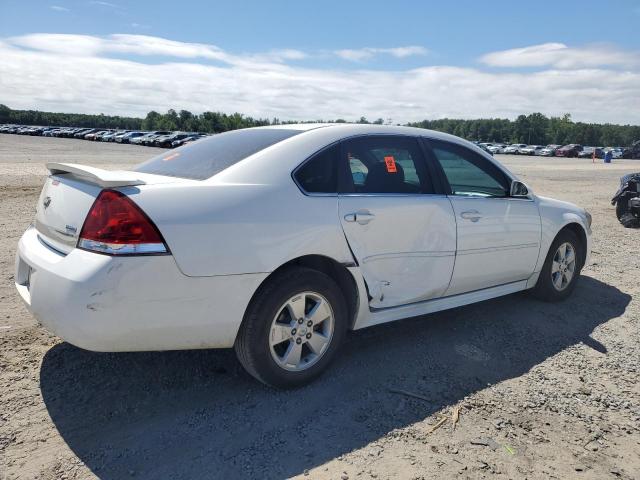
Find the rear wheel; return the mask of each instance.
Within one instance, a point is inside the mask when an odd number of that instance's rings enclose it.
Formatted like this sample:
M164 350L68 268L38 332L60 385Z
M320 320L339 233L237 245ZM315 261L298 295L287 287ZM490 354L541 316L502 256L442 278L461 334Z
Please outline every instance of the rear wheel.
M543 300L550 301L562 300L568 297L574 289L582 267L582 247L575 233L569 230L564 230L559 233L550 248L536 284L533 291L534 295Z
M236 355L247 372L265 384L280 388L289 388L303 385L313 380L323 372L335 356L347 330L347 309L345 301L336 283L324 273L306 268L291 268L277 274L262 287L252 301L246 313L235 344Z

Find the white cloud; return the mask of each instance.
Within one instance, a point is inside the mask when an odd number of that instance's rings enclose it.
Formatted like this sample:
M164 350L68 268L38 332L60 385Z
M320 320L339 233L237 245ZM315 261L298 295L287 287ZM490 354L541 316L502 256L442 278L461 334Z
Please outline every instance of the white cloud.
M347 49L337 50L333 53L339 57L345 60L358 62L370 59L379 54L387 54L397 58L403 58L411 56L425 55L429 52L426 48L419 46L403 46L405 47L385 48L377 48L367 47L359 49Z
M562 69L587 68L605 66L613 66L625 68L640 66L640 53L623 51L609 45L591 45L584 47L569 47L562 43L546 43L543 44L489 53L481 57L480 61L487 65L497 67L541 67L550 66Z
M97 5L112 8L121 8L117 5L109 2L97 0L93 0L89 2L89 3L93 5Z
M603 68L549 69L533 72L499 72L448 66L427 66L410 70L376 71L365 69L325 69L287 63L305 58L306 53L296 50L282 50L250 55L232 54L213 45L179 42L143 35L114 35L107 37L38 34L0 40L0 102L14 108L35 108L52 111L116 114L143 116L150 110L185 109L198 113L207 110L243 113L254 116L287 119L322 119L393 118L395 122L448 117L461 118L514 117L519 114L540 111L551 116L571 112L575 120L640 124L640 70L619 71ZM157 55L176 59L170 62L150 63L143 55ZM123 53L134 54L131 61L112 57Z
M51 9L55 11L64 12L69 12L70 10L68 8L57 5L51 5L50 8Z

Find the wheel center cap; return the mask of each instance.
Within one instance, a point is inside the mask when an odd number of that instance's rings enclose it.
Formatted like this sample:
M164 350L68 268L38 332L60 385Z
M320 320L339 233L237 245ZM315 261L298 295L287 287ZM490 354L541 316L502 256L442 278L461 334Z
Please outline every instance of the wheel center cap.
M303 326L300 326L299 330L298 328L298 336L302 336L306 335L307 331L307 327Z

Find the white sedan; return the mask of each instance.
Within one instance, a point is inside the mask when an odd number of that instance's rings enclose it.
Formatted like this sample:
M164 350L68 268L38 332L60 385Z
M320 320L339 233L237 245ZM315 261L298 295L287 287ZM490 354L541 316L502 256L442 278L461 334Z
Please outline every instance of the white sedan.
M15 279L19 294L41 325L76 346L95 351L129 351L235 347L239 359L250 374L268 384L280 387L298 386L318 376L334 358L347 331L455 307L529 289L545 300L560 300L569 296L590 253L591 217L583 208L536 195L488 154L461 138L423 129L370 125L329 125L314 124L246 129L215 135L158 156L129 171L110 171L74 164L47 164L50 173L38 202L35 222L19 240Z

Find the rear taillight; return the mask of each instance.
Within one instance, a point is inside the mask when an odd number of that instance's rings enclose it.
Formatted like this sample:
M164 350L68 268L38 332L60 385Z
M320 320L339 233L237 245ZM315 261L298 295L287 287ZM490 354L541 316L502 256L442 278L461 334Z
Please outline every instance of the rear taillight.
M103 190L93 204L86 218L80 234L77 247L82 249L112 255L168 254L169 251L158 229L142 210L127 196L115 190Z

